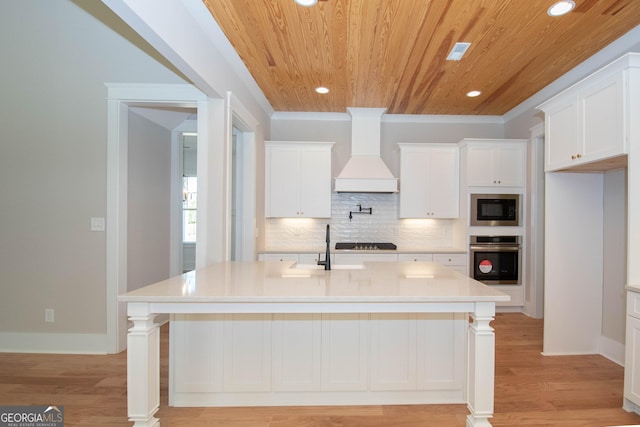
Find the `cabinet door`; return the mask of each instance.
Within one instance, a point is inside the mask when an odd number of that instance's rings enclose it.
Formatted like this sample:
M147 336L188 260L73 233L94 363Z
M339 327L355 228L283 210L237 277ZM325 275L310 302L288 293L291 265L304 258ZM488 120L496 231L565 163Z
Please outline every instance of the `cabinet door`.
M414 390L416 386L416 313L376 313L371 315L371 390Z
M429 169L430 155L427 151L416 151L412 150L408 152L404 150L401 154L400 201L400 218L424 218L429 217L430 208L428 197L428 189L431 179L431 174Z
M417 369L416 376L418 389L435 390L463 390L465 386L465 354L466 334L468 326L468 317L462 313L420 313L416 315L417 327Z
M412 254L407 253L403 254L398 254L398 261L403 262L429 262L433 261L433 254Z
M331 147L334 143L322 142L280 142L273 144L267 142L265 171L266 179L265 187L266 211L266 217L305 217L326 218L331 217Z
M448 269L459 272L465 275L469 275L469 272L467 268L467 254L433 254L433 261L441 264Z
M525 185L526 167L526 145L518 141L497 143L478 143L478 145L470 145L467 149L467 186L473 186L498 187L506 187L511 186L520 187Z
M401 169L400 210L399 214L400 218L459 218L459 156L457 147L430 147L426 144L398 144L401 148Z
M352 254L335 254L333 259L335 260L335 264L346 265L361 265L365 262L396 262L398 259L398 255L394 253L380 253L382 254L364 253L356 254L350 253Z
M259 261L278 261L283 262L287 261L298 262L299 259L297 254L292 254L280 253L276 254L270 253L272 254L259 254Z
M430 176L428 189L429 195L431 217L436 218L459 218L459 159L457 147L456 149L438 150L431 151L429 167Z
M581 163L608 158L626 153L625 140L623 133L623 73L618 73L585 89L581 96L582 106L582 132Z
M562 169L572 165L577 154L578 148L578 102L576 96L570 96L569 98L545 111L545 139L546 161L545 170L550 171Z
M624 393L624 397L636 405L640 405L640 319L631 316L627 316L625 355L625 370ZM631 297L632 293L628 292L628 296Z
M326 218L331 217L331 153L330 148L324 148L317 149L313 148L305 149L300 150L300 165L299 172L300 176L299 180L300 184L299 192L300 196L299 216L304 217Z
M303 314L275 314L273 324L273 391L307 391L318 390L320 386L321 370L320 352L321 344L321 319L320 314Z
M467 147L467 182L468 186L494 186L494 160L493 147L485 145L480 146L475 145Z
M496 184L502 186L524 186L526 174L526 146L523 144L516 143L512 144L504 144L495 150L495 170L496 170L494 178Z
M224 336L223 350L224 354L224 391L271 391L271 314L231 314L226 316L223 324Z
M319 254L299 254L298 256L298 260L299 264L308 265L316 265L319 260ZM323 261L324 260L324 256L322 253L320 257Z
M268 147L266 157L267 163L266 168L267 178L265 182L267 207L266 217L300 217L300 168L299 149L294 146L289 147L281 146Z
M367 390L368 382L368 349L369 345L368 324L368 314L322 314L322 375L321 382L323 391L362 391Z

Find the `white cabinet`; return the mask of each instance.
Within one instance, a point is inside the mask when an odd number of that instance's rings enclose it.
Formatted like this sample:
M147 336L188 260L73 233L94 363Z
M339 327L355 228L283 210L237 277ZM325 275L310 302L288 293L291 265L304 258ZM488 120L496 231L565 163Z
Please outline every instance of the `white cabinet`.
M461 273L468 276L469 272L467 266L467 254L433 254L433 261L441 264L447 268Z
M465 164L466 186L471 187L524 187L526 183L526 140L519 139L509 140L494 140L466 139L461 142Z
M627 291L627 310L626 333L625 355L624 408L630 411L638 411L640 408L640 293L633 291Z
M433 254L427 253L404 253L402 254L398 254L398 261L403 262L433 262Z
M292 262L305 265L313 265L317 264L318 260L324 260L324 252L320 253L262 253L258 255L258 261L269 261ZM333 262L333 255L332 257L331 257Z
M335 264L348 265L357 265L362 264L365 262L394 262L398 260L398 255L395 253L360 253L356 254L352 253L347 254L341 253L336 253L333 257Z
M619 163L612 163L613 167L598 164L597 162L622 156L628 153L628 136L629 122L635 119L629 115L629 103L632 95L629 89L629 79L634 78L630 67L638 67L638 56L626 55L552 98L538 107L545 113L545 171L565 170L577 167L588 170L605 170L619 166Z
M290 261L295 262L299 262L299 258L298 254L290 253L263 253L258 256L259 261L276 261L285 262Z
M349 405L411 402L420 403L441 403L445 401L464 401L466 332L468 325L467 313L296 313L292 314L177 314L172 317L170 344L174 361L169 379L169 402L175 406L238 406L250 402L255 405Z
M459 218L459 150L457 146L450 144L433 144L399 143L400 151L400 193L399 197L400 213L400 218Z
M331 148L334 143L326 142L286 142L266 141L265 163L266 217L293 217L326 218L331 217Z
M370 390L378 391L440 390L456 390L464 385L464 370L459 369L465 362L464 340L467 326L464 313L442 313L437 315L422 313L377 313L371 315L371 356Z

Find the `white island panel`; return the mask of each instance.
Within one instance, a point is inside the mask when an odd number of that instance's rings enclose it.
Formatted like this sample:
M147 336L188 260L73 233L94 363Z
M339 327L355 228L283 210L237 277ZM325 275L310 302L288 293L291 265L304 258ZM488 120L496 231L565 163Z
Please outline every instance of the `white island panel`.
M285 262L230 262L210 266L133 291L119 298L126 303L132 323L128 363L129 415L135 426L155 426L159 391L158 372L159 368L158 327L152 320L159 313L172 313L172 330L170 359L171 405L277 405L467 403L470 411L467 426L489 426L493 407L494 336L489 324L495 313L495 302L508 300L508 296L459 273L448 270L436 263L409 262L369 263L356 270L331 270L301 269ZM390 340L395 348L384 346ZM474 321L469 327L467 315ZM386 366L394 363L406 366Z

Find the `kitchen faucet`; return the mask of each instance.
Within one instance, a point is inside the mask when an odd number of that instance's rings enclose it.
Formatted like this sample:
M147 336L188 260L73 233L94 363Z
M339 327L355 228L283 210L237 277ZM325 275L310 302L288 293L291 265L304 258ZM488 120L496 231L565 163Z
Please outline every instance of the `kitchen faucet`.
M317 265L322 265L324 266L324 270L331 270L330 251L330 226L331 225L327 224L326 229L326 247L325 260L323 261L320 260L320 254L318 254L318 260Z

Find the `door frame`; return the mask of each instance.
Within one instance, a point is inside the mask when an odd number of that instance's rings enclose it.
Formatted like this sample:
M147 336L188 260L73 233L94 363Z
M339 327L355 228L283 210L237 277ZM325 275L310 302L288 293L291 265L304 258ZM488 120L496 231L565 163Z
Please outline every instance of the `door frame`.
M126 337L128 324L125 303L118 302L117 297L127 291L127 231L128 139L128 118L129 108L133 106L162 106L171 105L197 109L199 116L206 113L207 97L193 86L186 84L119 84L107 83L107 176L106 233L106 323L107 337L106 348L108 353L118 353L126 348ZM202 214L203 228L207 227L207 216Z
M128 323L125 303L118 302L117 296L127 292L127 220L128 148L128 114L130 106L174 106L197 109L198 155L197 164L198 188L196 268L217 262L230 260L231 188L231 162L232 126L236 125L243 133L244 162L243 191L243 259L255 260L256 218L256 184L255 135L259 123L230 91L223 100L210 98L190 84L129 84L107 83L107 185L106 228L106 348L108 353L117 353L125 349Z

